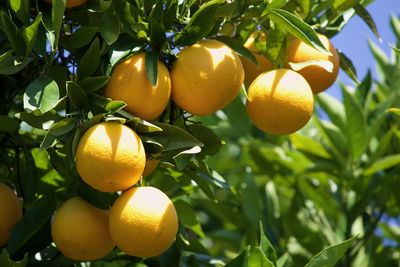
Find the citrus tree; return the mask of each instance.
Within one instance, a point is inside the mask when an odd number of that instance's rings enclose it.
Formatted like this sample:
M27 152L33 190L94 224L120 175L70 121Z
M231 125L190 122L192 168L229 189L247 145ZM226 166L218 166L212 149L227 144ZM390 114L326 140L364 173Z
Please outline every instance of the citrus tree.
M332 45L328 38L339 33L354 15L359 15L377 36L375 24L365 7L371 1L339 0L204 1L76 0L7 0L0 3L0 158L0 228L0 266L334 266L337 262L343 266L394 266L399 262L398 243L386 245L387 240L399 241L398 228L389 221L399 214L399 196L398 153L399 60L391 61L371 43L371 48L382 74L378 83L373 80L370 72L360 83L350 59ZM342 86L343 102L323 93L336 79L340 67L356 81L357 89ZM400 39L400 21L392 17L392 28Z

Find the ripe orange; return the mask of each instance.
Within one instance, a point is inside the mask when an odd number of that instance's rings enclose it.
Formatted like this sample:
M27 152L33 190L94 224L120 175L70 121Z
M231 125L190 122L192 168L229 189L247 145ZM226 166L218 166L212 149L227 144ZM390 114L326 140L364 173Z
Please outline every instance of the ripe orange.
M226 107L237 95L240 89L244 79L244 71L240 59L233 50L221 42L214 40L203 40L191 46L184 48L180 53L177 60L174 64L171 72L172 84L172 98L177 105L183 109L195 115L209 115L222 108Z
M111 235L117 246L124 252L130 255L140 257L151 257L160 255L170 247L174 241L178 228L178 220L175 208L168 196L158 189L153 187L134 187L122 193L122 194L114 203L110 211L110 216L109 227Z
M171 88L171 84L169 72L166 66L159 60L158 63L157 85L153 86L147 77L145 69L145 61L146 55L144 52L140 52L116 65L112 73L111 78L106 89L105 94L106 96L115 100L119 100L123 101L128 105L124 108L133 115L146 120L152 120L159 116L165 109L170 100Z
M21 203L14 191L11 188L4 184L0 183L0 243L0 248L7 243L10 237L11 232L14 227L17 223L23 216Z
M93 126L85 132L78 145L76 156L76 167L78 172L84 181L92 187L100 191L107 192L112 192L124 190L136 184L142 175L146 161L144 148L140 138L133 130L126 126L119 123L110 123L104 122Z
M67 0L66 3L66 8L70 8L79 6L84 4L88 1L86 0ZM45 0L46 2L51 3L53 3L51 2L55 0L53 0Z
M252 52L258 62L258 66L245 57L241 57L241 60L243 67L245 75L244 83L247 87L262 73L271 70L273 66L271 62L263 55L257 50L255 43L257 39L261 42L266 42L266 37L264 33L254 32L256 33L251 34L249 38L245 42L244 46Z
M287 62L299 63L314 60L327 60L333 64L333 69L331 73L322 67L317 65L311 65L304 68L298 71L308 82L314 94L319 93L329 88L335 81L338 75L339 67L340 65L338 53L328 38L322 34L318 34L319 39L320 39L324 46L332 55L326 55L312 47L303 42L298 39L293 39L290 44L288 48L287 55Z
M110 236L108 228L109 212L105 210L98 209L79 197L75 197L63 203L53 217L51 227L51 231L53 240L60 252L71 259L82 261L90 261L102 258L111 252L115 245Z
M248 98L246 106L247 112L253 123L260 129L268 133L275 134L290 134L300 129L308 122L312 115L313 111L313 96L312 91L306 80L299 74L291 70L285 69L277 69L272 71L266 72L257 77L250 86L248 92Z

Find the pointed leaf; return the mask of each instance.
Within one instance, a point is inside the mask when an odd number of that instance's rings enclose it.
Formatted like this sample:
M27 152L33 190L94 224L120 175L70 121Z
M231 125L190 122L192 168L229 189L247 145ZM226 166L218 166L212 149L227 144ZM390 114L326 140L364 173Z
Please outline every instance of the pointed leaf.
M311 259L305 266L306 267L333 267L340 259L344 254L347 249L355 242L356 238L357 237L354 237L337 244L336 244L325 249L320 252Z
M157 85L158 67L158 53L154 52L147 52L146 55L145 64L146 74L148 79L154 87L155 86Z
M119 18L116 13L116 12L109 9L109 10L103 13L101 20L100 28L99 30L102 36L108 45L111 45L117 41L121 30L120 27L120 23Z
M13 49L18 56L24 56L26 53L26 47L25 42L20 32L17 27L11 19L4 11L0 12L0 29L6 36L8 41L10 42Z
M237 40L230 37L224 36L218 36L214 38L219 41L224 43L230 47L234 50L240 55L245 57L249 59L252 63L257 64L257 61L253 53L245 47L244 47L242 43Z
M71 102L72 105L76 108L81 109L85 108L88 104L88 101L87 96L84 90L76 83L71 81L67 81L67 93L68 97Z
M375 22L372 17L368 11L363 5L359 4L358 4L354 6L355 11L368 26L375 35L380 41L382 41Z
M334 97L326 93L321 93L323 94L318 94L316 98L318 104L322 109L328 116L331 121L341 129L345 129L345 123L346 119L345 110L342 102L341 102Z
M45 113L53 108L57 105L59 98L59 89L57 83L51 78L46 77L44 78L39 78L35 80L30 84L29 84L23 97L24 103L24 109L27 109L31 111L39 110L41 113Z
M41 13L39 13L33 22L30 26L24 29L22 35L25 41L26 47L26 54L30 53L32 50L35 44L37 33L42 17Z
M341 69L345 71L345 72L354 82L358 84L360 83L357 77L357 72L352 61L342 52L338 50L337 50L339 57L340 61L340 65Z
M385 170L389 168L395 167L400 165L400 154L393 154L395 155L390 155L383 158L377 161L373 164L369 168L365 170L363 174L366 175L371 175L377 172Z
M80 80L84 78L88 77L95 73L99 65L101 56L100 55L100 45L99 40L97 37L93 42L90 47L83 56L80 60L78 66L78 77Z
M325 54L329 54L329 53L319 39L315 31L306 23L291 13L285 10L272 8L267 14L267 17L276 23L282 28L302 41L320 51Z

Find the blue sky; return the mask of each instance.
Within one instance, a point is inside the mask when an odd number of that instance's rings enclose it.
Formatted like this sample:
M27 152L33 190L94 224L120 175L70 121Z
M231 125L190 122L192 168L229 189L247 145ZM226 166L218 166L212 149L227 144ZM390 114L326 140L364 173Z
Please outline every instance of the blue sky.
M395 44L395 38L390 29L390 15L400 15L400 0L376 0L371 4L367 8L377 25L377 27L383 41L381 44L365 23L357 16L353 17L349 23L342 32L341 32L332 39L334 46L344 52L353 62L357 70L359 79L362 79L366 74L369 68L372 70L374 78L377 78L376 73L374 60L368 48L368 40L370 39L375 43L389 56L391 48L390 49L389 43ZM327 92L330 94L340 98L339 82L343 82L346 84L354 84L343 71L340 71L338 80Z

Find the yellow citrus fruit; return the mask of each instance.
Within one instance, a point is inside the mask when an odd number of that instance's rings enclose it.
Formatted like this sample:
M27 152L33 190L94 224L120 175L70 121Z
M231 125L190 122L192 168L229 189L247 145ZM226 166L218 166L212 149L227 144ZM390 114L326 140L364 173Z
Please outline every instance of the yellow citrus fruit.
M147 158L146 161L145 170L144 168L143 176L148 176L153 173L158 166L160 161L154 158Z
M141 178L146 162L144 147L139 137L133 130L126 126L119 123L110 123L104 122L93 126L86 131L79 142L76 155L76 167L79 174L86 183L97 190L105 192L112 192L124 190L134 185Z
M255 43L257 39L261 42L266 42L266 37L264 33L254 32L246 41L244 46L252 52L255 57L257 61L258 65L255 64L245 57L241 57L241 60L243 67L245 75L244 83L247 87L262 73L271 70L273 66L271 62L263 55L257 50Z
M324 46L332 55L330 56L323 53L310 46L303 42L298 39L293 39L290 44L288 48L287 55L287 61L289 62L298 63L315 60L327 60L333 64L333 68L332 72L327 71L326 69L320 66L316 65L310 65L298 71L308 82L314 94L319 93L329 88L335 81L338 75L340 63L338 54L336 50L328 38L322 34L318 34L318 36Z
M111 238L108 228L109 212L105 210L98 209L79 197L75 197L63 203L53 216L51 226L51 232L54 243L61 253L67 257L75 260L84 261L90 261L102 258L111 252L115 245Z
M11 232L14 227L17 223L22 217L23 213L22 212L22 206L20 201L15 193L11 188L4 184L0 183L0 243L0 248L7 243L10 237Z
M175 208L168 196L158 189L153 187L134 187L122 193L122 194L114 203L110 211L110 216L109 227L111 236L118 247L124 252L130 255L145 258L160 255L170 247L174 241L178 228L178 220Z
M277 69L272 71L266 72L257 77L250 86L248 92L248 98L246 106L247 112L253 123L260 129L268 133L275 134L290 134L300 129L308 122L312 115L313 111L313 93L307 81L299 74L291 70L285 69Z
M175 103L184 110L196 115L208 115L228 105L237 95L240 89L244 79L244 71L240 59L233 50L221 42L214 40L203 40L191 46L184 48L180 53L177 60L174 64L171 72L172 84L172 97Z
M105 92L106 96L115 100L119 100L123 101L128 105L124 108L133 115L146 120L152 120L159 116L165 109L170 100L171 88L171 82L169 72L166 66L159 60L158 65L157 83L154 87L147 77L145 69L146 54L144 52L140 52L116 65L113 71L109 82Z
M67 0L66 3L66 8L70 8L79 6L84 4L88 1L86 0ZM56 0L54 0L46 0L46 2L51 3L53 3L51 2Z

